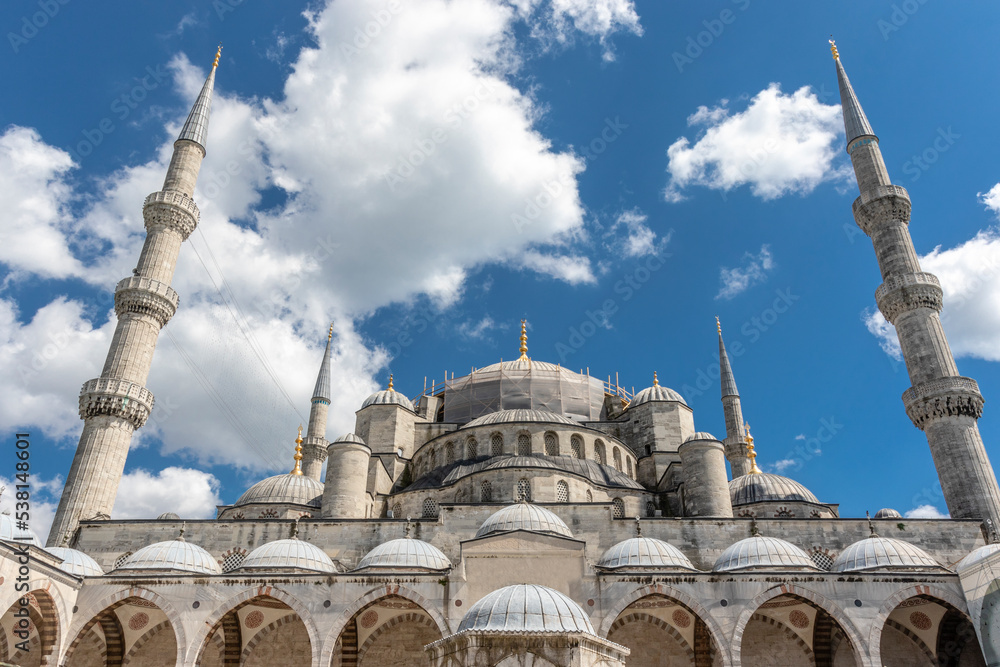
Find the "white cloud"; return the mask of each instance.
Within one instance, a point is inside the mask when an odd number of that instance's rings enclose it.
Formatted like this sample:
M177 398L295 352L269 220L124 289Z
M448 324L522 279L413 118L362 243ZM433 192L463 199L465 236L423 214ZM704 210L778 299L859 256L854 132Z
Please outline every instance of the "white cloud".
M52 523L57 506L57 502L63 486L63 480L60 476L50 479L45 479L33 474L29 479L31 497L28 523L30 531L44 544ZM16 517L16 486L20 481L0 476L0 486L4 487L4 491L0 499L0 512Z
M904 513L904 518L929 519L942 519L949 518L950 514L943 513L933 505L925 504L926 505L921 505Z
M621 212L617 217L614 223L602 237L608 247L616 254L627 259L649 255L658 254L669 241L670 233L658 242L656 233L651 230L647 224L648 216L639 209L632 209Z
M1000 183L996 183L986 194L981 193L977 193L980 202L1000 218Z
M595 283L596 279L593 273L590 260L586 256L551 255L532 250L522 254L518 262L520 266L564 281L571 284Z
M800 466L801 462L796 459L783 459L775 462L769 467L773 468L778 474L782 473L789 468L795 467L796 468Z
M173 512L185 519L199 519L214 518L217 506L222 502L219 496L219 481L211 474L195 470L176 467L168 467L155 474L142 470L137 470L123 475L112 514L113 519L124 519L152 518L167 512Z
M801 440L803 441L807 439L805 435L806 434L798 434L800 435L796 435L794 439L797 440Z
M457 329L458 333L464 337L471 339L482 339L492 330L498 327L493 318L487 315L477 322L468 321L461 323Z
M773 270L775 265L768 244L762 245L758 254L748 253L744 254L744 263L743 267L729 268L724 267L720 269L720 290L715 299L731 299L754 285L766 280L767 272Z
M604 47L603 59L612 62L616 57L609 37L620 30L640 35L643 31L632 0L509 0L524 19L530 19L533 36L547 45L557 44L564 45L572 42L575 31L597 38Z
M862 320L870 333L876 337L882 350L889 356L897 361L902 360L902 355L898 340L893 325L890 324L876 307L872 307L862 312Z
M840 105L824 105L809 87L804 87L791 94L782 94L779 84L772 84L752 98L745 111L732 113L726 100L713 109L702 106L688 118L689 125L707 127L694 144L686 137L679 138L668 149L670 179L665 192L667 202L682 201L684 188L697 185L725 191L747 184L755 196L768 200L788 194L807 194L824 181L846 179L852 174L848 165L834 166L834 160L840 153L835 144L843 130Z

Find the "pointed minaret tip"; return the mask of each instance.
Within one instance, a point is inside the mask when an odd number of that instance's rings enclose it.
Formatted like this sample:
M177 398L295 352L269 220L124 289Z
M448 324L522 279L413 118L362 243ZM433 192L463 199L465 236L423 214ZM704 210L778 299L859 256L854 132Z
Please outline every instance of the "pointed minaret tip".
M831 51L835 60L838 79L838 83L845 129L846 143L849 149L855 140L861 137L868 137L877 138L859 102L844 68L834 41L830 39Z
M220 43L209 74L193 106L177 140L188 140L198 144L204 151L206 148L207 134L214 88L215 74L221 54L222 47Z
M723 399L729 396L740 396L735 382L735 378L730 364L722 336L721 323L717 315L716 319L719 344L719 354L721 395Z
M332 401L331 379L330 377L332 337L334 324L331 322L328 334L328 338L323 358L312 397L312 401L322 401L329 405Z

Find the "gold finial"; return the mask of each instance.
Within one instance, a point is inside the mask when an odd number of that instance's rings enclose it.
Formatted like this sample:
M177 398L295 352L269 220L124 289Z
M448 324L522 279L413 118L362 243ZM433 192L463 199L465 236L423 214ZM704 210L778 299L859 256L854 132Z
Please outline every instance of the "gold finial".
M294 457L293 456L295 462L294 467L290 474L298 476L304 475L301 468L301 462L303 458L302 453L302 426L299 424Z
M528 359L527 354L528 349L527 347L526 320L522 319L521 322L520 345L519 351L520 353L520 359Z
M221 41L218 46L217 52L214 59L212 66L213 69L217 68L220 60L222 47Z
M719 334L720 336L721 334L721 324L720 320L718 316L716 316L717 330Z
M659 386L658 378L657 373L655 370L654 373L653 386Z
M754 440L750 432L750 425L745 423L745 428L746 434L745 438L747 449L747 455L750 461L750 469L748 474L762 474L762 471L757 467L755 459L757 455L753 444Z
M334 327L334 323L331 323L329 328L328 337L328 342L332 340L332 336Z
M391 372L387 388L388 391L395 391L394 388L393 379L393 375Z
M839 60L839 53L834 40L831 34L831 39L828 40L830 45L831 52L834 60Z

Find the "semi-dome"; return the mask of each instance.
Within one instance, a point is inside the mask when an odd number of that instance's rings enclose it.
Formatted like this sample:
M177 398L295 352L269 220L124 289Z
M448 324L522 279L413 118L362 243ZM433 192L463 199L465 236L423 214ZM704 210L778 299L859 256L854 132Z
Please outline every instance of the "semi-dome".
M993 543L985 545L974 550L959 561L955 566L956 570L968 568L982 561L1000 550L1000 543Z
M903 540L879 537L874 535L851 544L843 550L834 561L830 571L839 572L851 572L881 569L943 569L940 563L920 548Z
M18 528L14 519L8 514L0 514L0 540L12 541L30 544L35 546L42 547L41 542L35 533L29 529Z
M80 551L74 549L63 547L50 547L45 550L63 561L58 567L67 573L79 576L100 576L104 574L103 570L97 562L90 556Z
M881 519L902 518L900 513L896 510L891 508L882 508L875 514L873 518L877 519Z
M782 569L799 568L818 569L810 558L801 548L778 538L759 536L752 536L737 542L724 550L715 563L712 571L723 572L769 568Z
M630 408L650 402L678 402L682 404L687 405L683 397L677 392L667 387L655 384L652 386L644 389L636 393L628 406Z
M368 568L403 569L442 570L450 569L452 565L449 559L436 547L424 541L407 537L393 540L382 544L373 549L361 560L356 569L360 570Z
M620 542L606 551L597 564L598 568L613 570L623 569L628 570L644 568L696 570L691 562L679 549L664 541L640 536Z
M494 534L522 530L531 532L551 534L572 538L572 533L566 524L556 514L542 507L522 502L504 508L491 515L481 526L476 534L476 538Z
M355 443L365 445L367 446L364 440L359 436L353 433L347 433L333 440L334 443Z
M308 542L293 538L273 541L265 544L251 551L241 565L242 570L274 570L293 569L330 573L337 572L336 567L330 557L318 547Z
M279 504L283 503L307 505L320 508L323 491L323 484L305 475L296 475L287 473L270 477L260 481L249 488L236 502L234 506L269 503Z
M465 424L462 428L470 428L480 426L518 422L526 422L557 423L573 425L578 425L573 420L558 414L544 410L526 409L509 409L489 413L472 420Z
M710 433L706 432L697 432L692 435L684 439L684 442L697 441L703 441L707 440L712 441L717 441L716 437Z
M114 572L119 572L133 570L167 570L203 574L221 574L221 569L218 563L205 549L179 539L155 543L140 549L126 559Z
M364 400L362 405L362 409L373 405L399 405L415 413L414 405L406 396L390 387L389 389L384 390L374 393Z
M731 502L734 507L740 505L771 501L801 501L819 504L817 497L810 491L798 482L782 476L768 473L745 474L729 482Z
M540 585L519 584L505 587L488 594L473 605L461 621L458 631L515 633L519 632L552 633L583 632L595 635L595 631L587 615L579 605L560 592Z

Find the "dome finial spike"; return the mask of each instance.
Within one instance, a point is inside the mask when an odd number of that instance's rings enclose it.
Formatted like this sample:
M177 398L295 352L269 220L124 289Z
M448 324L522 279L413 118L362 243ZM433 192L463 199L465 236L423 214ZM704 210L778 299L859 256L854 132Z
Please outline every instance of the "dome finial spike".
M839 53L837 47L833 38L832 33L829 40L831 52L834 60L839 60Z
M289 474L299 476L303 475L301 464L303 458L302 451L302 427L300 423L298 429L298 433L295 443L296 441L295 453L293 458L295 462L293 470Z
M519 351L520 355L519 359L528 359L527 354L528 349L527 347L526 320L522 318L521 322L520 345Z
M394 388L393 375L391 372L390 375L387 388L388 391L395 391Z
M720 336L722 332L721 329L721 324L719 316L715 316L716 321L717 325L717 331Z
M745 439L747 451L747 456L750 461L750 469L747 474L762 474L762 471L757 467L756 460L757 455L755 451L754 440L750 432L750 425L747 423L745 427L746 434Z
M212 66L213 69L217 68L221 57L221 53L223 46L221 41L218 46L217 52L214 59Z
M331 322L328 333L328 342L332 340L332 336L334 328L334 323Z
M635 518L635 523L636 535L637 537L641 537L641 518L638 514Z
M655 370L653 374L654 375L653 382L653 386L659 386L658 378L657 373Z
M870 532L870 537L874 538L878 537L875 527L874 523L868 511L866 511L866 516Z

